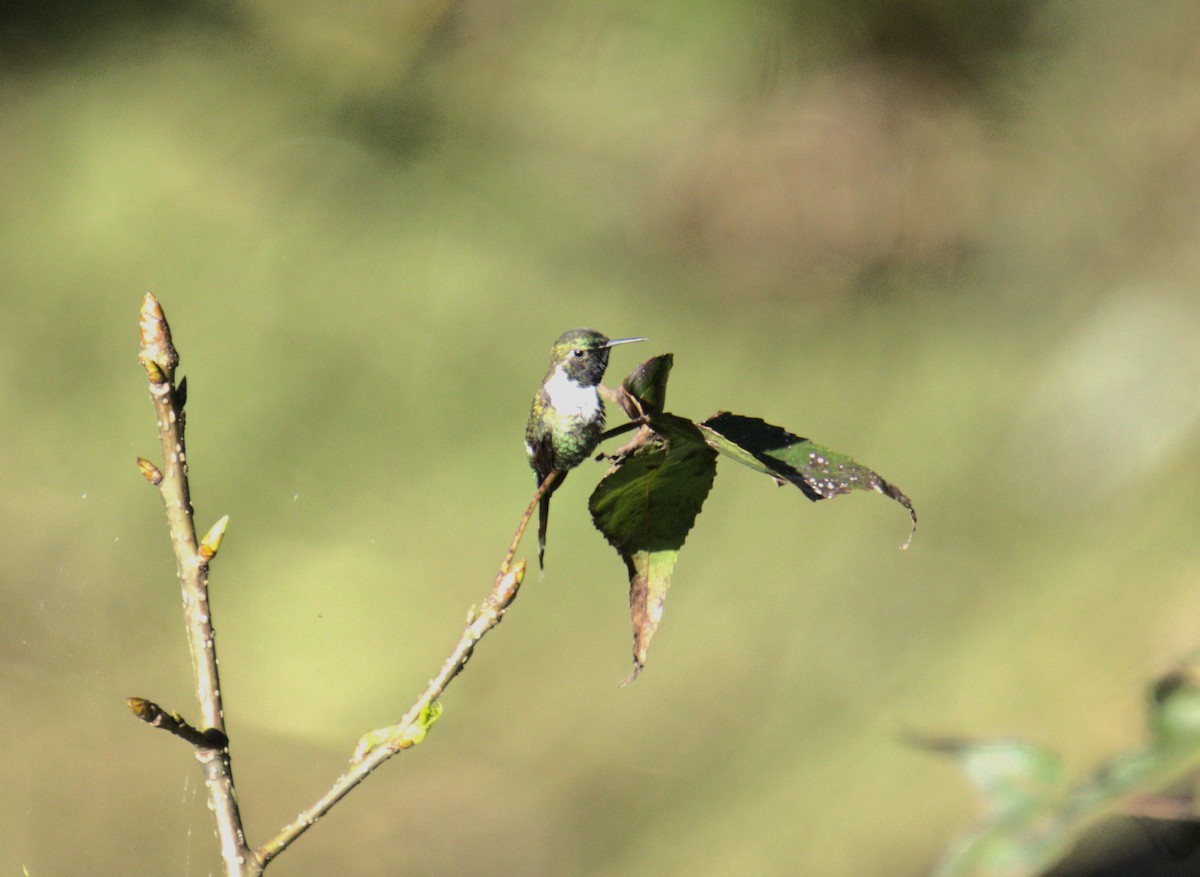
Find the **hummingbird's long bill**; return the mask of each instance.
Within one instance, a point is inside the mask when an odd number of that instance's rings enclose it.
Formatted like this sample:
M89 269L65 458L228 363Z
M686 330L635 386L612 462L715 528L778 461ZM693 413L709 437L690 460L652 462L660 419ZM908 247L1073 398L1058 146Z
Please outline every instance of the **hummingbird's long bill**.
M620 344L638 342L647 341L648 337L632 337L630 338L626 338L609 340L605 346L609 348Z

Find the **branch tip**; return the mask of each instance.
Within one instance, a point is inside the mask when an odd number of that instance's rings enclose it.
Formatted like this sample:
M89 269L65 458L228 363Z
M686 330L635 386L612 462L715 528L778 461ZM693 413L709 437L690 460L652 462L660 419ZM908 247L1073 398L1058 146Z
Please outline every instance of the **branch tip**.
M179 361L179 356L173 345L169 327L160 304L151 292L147 292L144 297L140 315L140 332L141 350L139 358L151 382L155 384L169 383L173 378L174 370Z
M134 716L147 723L151 723L155 720L156 716L162 712L161 708L152 702L140 697L127 697L126 704Z

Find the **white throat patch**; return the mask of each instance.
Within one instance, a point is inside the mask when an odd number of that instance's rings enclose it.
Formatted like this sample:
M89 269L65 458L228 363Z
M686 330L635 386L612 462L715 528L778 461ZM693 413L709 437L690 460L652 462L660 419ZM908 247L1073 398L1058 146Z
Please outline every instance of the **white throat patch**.
M601 409L601 401L596 387L585 387L571 380L567 375L562 365L558 365L545 388L553 406L560 415L579 415L591 420Z

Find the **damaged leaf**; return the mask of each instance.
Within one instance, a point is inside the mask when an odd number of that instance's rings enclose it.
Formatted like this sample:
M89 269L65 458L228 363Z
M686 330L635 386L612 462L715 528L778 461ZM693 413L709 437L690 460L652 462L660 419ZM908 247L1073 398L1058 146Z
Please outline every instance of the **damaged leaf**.
M700 423L665 412L666 387L674 359L670 353L648 359L632 371L613 395L633 423L610 430L609 437L636 429L630 441L607 458L613 463L592 494L588 504L595 524L622 557L629 576L634 668L626 683L635 679L645 664L650 643L660 623L676 559L713 484L717 456L722 454L773 478L779 484L793 483L814 501L861 489L876 490L908 508L915 531L916 517L908 497L869 468L761 420L722 412Z
M870 469L847 456L836 453L760 419L720 412L698 425L706 440L716 451L771 477L779 484L791 483L800 488L811 501L827 499L856 490L874 490L894 500L908 510L912 524L908 537L901 547L907 548L916 529L917 519L912 503L903 492Z

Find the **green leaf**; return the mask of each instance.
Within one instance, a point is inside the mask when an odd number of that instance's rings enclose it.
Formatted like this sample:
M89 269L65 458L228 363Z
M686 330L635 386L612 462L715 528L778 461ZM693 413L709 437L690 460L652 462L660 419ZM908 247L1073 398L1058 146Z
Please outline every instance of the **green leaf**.
M1061 802L1068 787L1061 757L1046 747L1015 739L968 741L929 739L914 737L912 741L923 748L947 753L959 761L968 779L981 792L988 817L996 819L1024 818L1038 810Z
M663 411L665 404L666 385L673 363L673 354L669 353L653 357L637 366L623 381L622 388L639 401L645 414Z
M953 842L935 873L940 877L980 877L984 875L1031 877L1042 874L1067 855L1080 838L1117 812L1139 812L1141 804L1153 803L1155 816L1172 800L1161 793L1195 772L1200 763L1200 693L1195 666L1171 673L1153 687L1150 714L1151 740L1111 758L1073 788L1064 781L1060 758L1042 747L1014 740L968 743L917 741L929 748L948 751L960 760L970 780L984 793L985 815ZM1174 810L1182 818L1193 818L1194 804L1182 799Z
M816 501L859 490L874 490L896 501L908 510L913 525L902 548L907 548L916 529L917 519L912 503L903 492L873 471L847 456L833 452L760 419L720 412L698 425L708 444L720 453L771 477L779 484L791 483L800 488L809 499Z
M670 414L655 414L623 450L590 497L589 506L595 525L624 560L629 576L634 670L625 683L632 681L645 665L649 644L660 623L673 568L681 548L711 488L715 474L716 452L709 447L693 422Z

